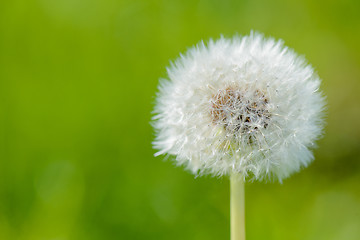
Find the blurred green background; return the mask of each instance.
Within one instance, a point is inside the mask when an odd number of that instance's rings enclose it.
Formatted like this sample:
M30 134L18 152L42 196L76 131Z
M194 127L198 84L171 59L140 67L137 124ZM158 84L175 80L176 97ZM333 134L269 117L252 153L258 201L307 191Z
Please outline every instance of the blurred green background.
M313 65L323 80L322 89L328 97L328 108L326 134L315 153L316 159L312 165L281 183L250 183L246 185L246 226L248 239L345 240L360 240L360 2L356 0L332 1L290 1L282 0L268 1L190 0L186 1L124 0L2 0L0 7L0 239L35 240L173 239L229 239L229 184L227 178L217 179L209 177L196 178L172 162L153 157L154 151L150 145L155 135L149 123L159 77L166 77L165 67L182 52L202 39L216 38L223 34L227 38L236 33L248 34L252 28L268 35L284 39L286 44L305 56Z

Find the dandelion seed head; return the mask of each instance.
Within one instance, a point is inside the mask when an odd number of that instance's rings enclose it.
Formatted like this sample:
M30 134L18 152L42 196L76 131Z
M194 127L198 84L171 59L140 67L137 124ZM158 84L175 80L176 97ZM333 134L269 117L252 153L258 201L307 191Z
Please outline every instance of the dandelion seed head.
M230 39L221 38L216 41L210 40L207 46L202 42L181 55L167 70L169 78L160 80L153 121L157 136L153 144L158 151L156 155L166 154L174 155L177 163L183 165L197 175L208 174L220 176L235 172L250 180L283 179L306 166L314 159L312 152L316 140L321 136L323 127L323 112L325 105L324 97L319 90L320 80L311 66L307 64L304 58L299 56L280 41L252 32L249 36L237 37Z

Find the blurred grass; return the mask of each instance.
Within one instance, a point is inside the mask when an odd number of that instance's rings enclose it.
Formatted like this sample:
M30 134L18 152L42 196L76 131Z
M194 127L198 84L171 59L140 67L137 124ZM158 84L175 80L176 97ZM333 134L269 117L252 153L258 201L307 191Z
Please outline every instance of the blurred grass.
M88 239L229 239L228 179L196 178L180 168L175 168L172 162L154 158L151 146L153 131L149 123L159 76L166 77L165 67L183 51L201 39L216 38L221 35L248 34L252 28L268 35L284 39L286 44L305 56L315 67L323 80L322 88L327 96L329 105L325 138L320 141L316 153L316 161L307 169L285 181L283 185L256 183L247 184L246 201L247 233L248 239L325 239L360 239L360 120L360 32L359 1L284 1L223 1L87 0L3 0L0 6L0 239Z

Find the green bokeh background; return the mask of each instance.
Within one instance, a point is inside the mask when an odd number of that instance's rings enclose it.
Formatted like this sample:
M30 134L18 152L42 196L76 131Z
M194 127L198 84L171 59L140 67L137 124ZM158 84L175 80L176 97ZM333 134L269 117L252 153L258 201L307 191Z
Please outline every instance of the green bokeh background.
M0 7L0 239L37 240L171 239L208 240L229 239L229 184L227 178L217 179L209 177L196 178L172 162L153 157L154 151L151 145L154 134L149 123L159 77L166 77L166 66L182 52L202 39L217 38L222 34L227 38L235 34L247 34L253 29L263 32L268 36L284 39L286 44L308 59L323 80L322 89L328 98L328 108L326 134L315 153L316 159L312 165L281 183L250 183L246 185L246 227L248 240L262 239L329 240L335 239L360 240L360 2L356 0L332 1L290 1L282 0L268 1L190 0L186 1L124 0L2 0Z

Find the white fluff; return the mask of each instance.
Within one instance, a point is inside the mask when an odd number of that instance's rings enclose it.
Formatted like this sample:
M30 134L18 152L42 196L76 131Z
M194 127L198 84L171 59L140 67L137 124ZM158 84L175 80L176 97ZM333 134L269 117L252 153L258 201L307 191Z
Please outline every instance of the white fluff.
M152 123L158 135L152 145L159 150L155 155L168 154L176 156L176 160L179 165L184 165L195 174L211 174L220 176L235 172L240 173L244 178L261 180L274 178L280 181L309 164L314 158L311 150L322 133L323 121L324 98L319 90L320 80L310 65L292 50L283 45L283 41L277 41L271 38L264 38L262 34L252 33L248 36L226 39L222 37L217 41L210 40L206 46L203 41L179 57L167 70L169 79L161 79Z

